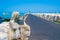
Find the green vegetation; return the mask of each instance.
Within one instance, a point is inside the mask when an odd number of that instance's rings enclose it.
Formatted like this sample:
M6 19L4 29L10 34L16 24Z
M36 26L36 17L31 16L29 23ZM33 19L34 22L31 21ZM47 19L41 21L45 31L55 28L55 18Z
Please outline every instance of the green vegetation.
M59 24L60 24L60 21L58 21L54 23Z
M10 21L10 19L2 19L2 22L6 22Z

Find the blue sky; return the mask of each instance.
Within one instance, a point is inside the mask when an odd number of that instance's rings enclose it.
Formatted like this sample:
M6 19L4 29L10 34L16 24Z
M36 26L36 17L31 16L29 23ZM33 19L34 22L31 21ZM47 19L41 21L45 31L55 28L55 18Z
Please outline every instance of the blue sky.
M7 12L11 13L11 12L15 11L19 11L21 13L24 13L29 11L34 12L60 12L60 0L0 0L0 12L2 15L2 12ZM10 15L12 14L8 14ZM23 15L24 14L22 14L22 15Z

